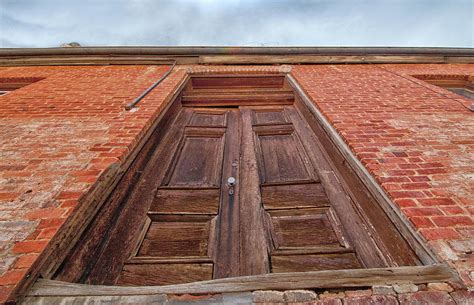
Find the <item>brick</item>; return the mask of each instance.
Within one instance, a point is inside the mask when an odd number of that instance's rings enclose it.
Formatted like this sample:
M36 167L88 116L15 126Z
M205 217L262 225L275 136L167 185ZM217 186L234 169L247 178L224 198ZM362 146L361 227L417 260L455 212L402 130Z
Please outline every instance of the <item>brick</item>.
M60 193L56 198L60 200L63 199L79 199L80 197L83 193L81 192L74 192L68 191L64 191Z
M427 239L429 240L446 239L454 239L459 238L459 233L455 230L451 228L436 228L430 229L432 228L428 229L420 229L421 234Z
M421 205L426 206L432 206L451 205L456 205L456 204L452 199L448 198L431 198L427 199L418 199Z
M424 182L431 181L431 179L429 177L425 176L411 176L409 177L408 177L411 181L416 182Z
M11 301L11 299L9 297L14 287L13 285L5 286L0 285L0 304L4 304L4 303L9 305L15 303L11 303L9 304L5 302L7 301Z
M27 270L21 270L15 269L17 270L11 270L0 276L0 286L12 285L15 284L25 275L26 271Z
M443 206L439 208L447 215L460 215L465 213L465 211L461 208L457 206Z
M417 216L426 216L443 215L443 213L437 208L413 207L415 208L407 208L403 209L404 213L408 216L410 217Z
M391 305L395 305L399 304L397 299L395 296L387 295L376 295L372 296L368 296L356 297L348 298L344 299L344 305L374 305L378 304Z
M451 305L455 305L455 303L448 293L444 292L432 291L422 291L417 293L403 294L399 295L400 305L423 304L428 304Z
M395 199L404 198L425 198L426 196L423 192L417 191L389 191L389 195L393 198Z
M471 218L466 216L436 216L432 217L432 219L435 224L440 227L446 227L465 226L471 225L474 223L473 222Z
M463 290L465 291L456 291L450 294L453 299L457 305L472 305L474 298L474 291L469 291Z
M434 227L435 226L431 220L427 217L411 217L410 220L415 226L415 227L420 228Z
M372 294L372 290L370 289L367 289L363 290L349 290L345 291L345 296L348 297L364 297L371 296Z
M15 263L14 268L18 269L29 268L37 258L40 255L36 253L32 253L34 254L28 254L20 256Z
M45 219L56 219L61 217L64 213L64 209L58 208L43 208L45 209L41 209L30 212L26 214L26 218L30 220Z
M323 293L318 295L320 299L338 299L346 297L344 292L334 292L324 291Z
M49 228L41 230L40 232L35 239L39 240L43 240L45 239L49 240L50 239L55 235L58 230L58 228L54 227L53 228Z
M341 300L342 299L324 299L320 300L314 301L309 304L313 305L341 305L343 304Z
M399 206L402 207L413 207L417 206L417 204L415 200L411 199L397 199L393 201Z
M420 169L416 170L416 173L419 175L431 175L438 174L447 173L447 170L443 168L435 168L431 169Z
M0 192L0 200L3 201L10 201L15 199L21 195L20 193L14 192Z
M59 227L60 226L64 223L66 219L64 218L55 218L53 219L42 219L39 224L37 228L40 229L55 227Z
M401 184L402 189L408 190L421 189L428 189L431 187L430 184L421 182L416 182L418 183L407 183Z
M42 251L46 246L47 245L47 241L22 241L24 242L19 242L14 245L13 248L13 252L16 253L38 253Z

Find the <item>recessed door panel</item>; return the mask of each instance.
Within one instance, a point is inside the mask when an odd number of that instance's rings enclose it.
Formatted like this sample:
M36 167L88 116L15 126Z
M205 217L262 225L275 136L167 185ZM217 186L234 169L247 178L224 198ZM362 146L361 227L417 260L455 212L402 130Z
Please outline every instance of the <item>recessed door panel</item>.
M188 189L184 190L171 188L159 188L150 208L150 211L159 213L180 214L217 214L218 212L220 196L220 188Z
M253 112L253 124L256 125L279 124L283 124L288 123L287 119L285 117L283 112L283 108L279 109L264 109L258 110Z
M208 280L212 279L213 263L178 263L160 264L138 263L125 265L116 285L133 286L168 285Z
M224 140L223 136L218 137L202 136L190 136L184 138L182 147L177 158L175 167L173 169L169 179L168 186L204 187L215 187L219 185L223 153Z
M261 187L263 205L266 210L300 208L318 207L329 206L329 201L327 196L321 183L311 182L312 183L300 184L272 185L265 185Z
M226 127L226 111L209 111L203 110L201 111L195 111L192 116L190 121L189 126L210 127Z
M261 179L264 184L281 183L300 181L305 181L311 179L310 174L307 169L307 160L303 154L299 151L300 147L298 144L298 140L291 129L279 129L273 130L260 128L256 133L256 141Z
M332 245L337 247L341 247L340 242L335 232L333 225L340 225L335 223L330 214L330 210L326 208L324 209L305 209L278 211L278 213L270 213L275 232L277 237L279 248L314 247Z
M207 256L210 227L210 221L205 221L195 222L189 221L185 222L181 221L153 221L150 225L140 247L137 256L167 257L190 257Z
M276 256L272 257L272 273L289 272L298 272L317 271L326 270L349 269L354 269L363 268L360 263L355 253L345 253L341 254L320 254L298 255Z

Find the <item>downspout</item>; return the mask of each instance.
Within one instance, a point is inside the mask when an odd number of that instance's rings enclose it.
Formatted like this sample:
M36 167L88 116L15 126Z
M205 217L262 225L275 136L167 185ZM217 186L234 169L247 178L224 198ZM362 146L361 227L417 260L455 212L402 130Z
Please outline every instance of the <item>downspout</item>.
M162 76L148 88L130 103L129 102L126 106L125 104L125 110L129 111L133 109L142 99L158 85L171 73L177 62L176 60L175 60L172 65L163 76Z

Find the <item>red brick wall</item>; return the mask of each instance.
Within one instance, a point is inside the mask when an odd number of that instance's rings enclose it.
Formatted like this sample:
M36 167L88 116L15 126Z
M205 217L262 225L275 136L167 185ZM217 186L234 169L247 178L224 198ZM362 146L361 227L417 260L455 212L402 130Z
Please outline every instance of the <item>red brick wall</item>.
M137 112L124 112L124 105L138 96L167 70L167 66L114 66L110 67L40 67L0 68L0 81L15 77L43 77L44 79L0 97L0 251L0 304L25 274L77 204L81 195L88 191L105 169L124 158L145 132L159 112L165 99L186 74L179 68L157 88L142 101Z
M471 103L448 91L415 79L409 75L474 75L474 65L371 65L305 66L295 67L292 73L318 107L342 136L351 149L377 180L413 225L429 243L438 256L455 266L466 284L473 286L474 256L474 229L472 215L474 211L474 113L465 107Z
M142 102L137 112L125 112L122 107L132 100L163 74L167 67L159 66L112 66L108 67L22 67L0 68L0 79L23 77L38 77L44 79L0 98L0 296L3 301L24 276L76 205L81 195L85 194L111 164L121 161L137 143L162 108L163 102L184 76L186 67L179 67ZM308 65L293 67L292 74L398 206L441 258L456 267L465 283L472 286L473 244L473 182L474 114L462 106L471 104L448 91L427 84L409 76L423 74L474 75L474 65ZM201 71L217 71L228 68L196 68ZM273 69L255 67L255 71Z

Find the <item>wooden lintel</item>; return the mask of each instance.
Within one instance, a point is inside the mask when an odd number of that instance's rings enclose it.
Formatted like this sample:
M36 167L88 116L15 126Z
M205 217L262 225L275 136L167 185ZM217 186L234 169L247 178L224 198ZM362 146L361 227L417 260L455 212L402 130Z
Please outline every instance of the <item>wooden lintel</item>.
M415 266L391 268L336 270L293 273L280 273L249 276L229 278L175 285L159 286L128 287L122 286L104 286L77 284L40 279L28 293L27 297L56 297L97 296L150 295L161 294L198 294L221 293L239 292L261 290L319 289L361 287L369 287L375 285L387 285L399 283L408 283L419 284L433 282L444 282L457 280L450 268L444 265L432 265L428 266Z

